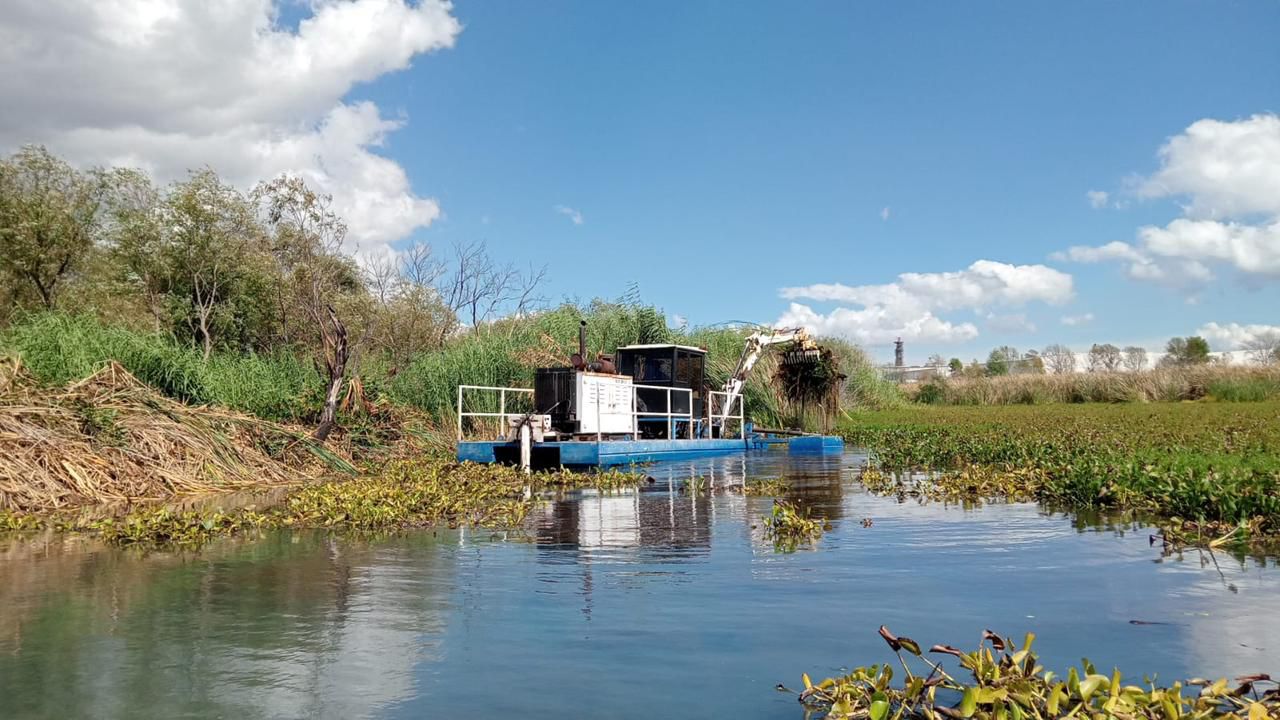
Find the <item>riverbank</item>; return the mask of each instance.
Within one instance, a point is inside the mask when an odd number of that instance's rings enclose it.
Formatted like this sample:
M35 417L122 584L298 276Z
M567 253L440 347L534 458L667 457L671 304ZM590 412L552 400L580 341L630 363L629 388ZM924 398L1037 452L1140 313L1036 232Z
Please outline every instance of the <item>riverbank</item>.
M56 389L38 384L16 359L0 365L0 530L53 529L97 534L111 544L199 545L214 537L275 528L341 528L361 531L424 526L517 526L532 506L533 493L564 487L624 487L644 482L644 474L617 472L588 474L544 473L528 476L506 467L459 464L417 441L404 418L394 418L381 432L390 441L378 447L357 447L349 435L324 443L314 440L305 429L219 408L187 405L167 398L113 362L81 381ZM207 499L200 509L178 509L175 504Z
M875 454L874 472L865 476L868 486L878 491L954 500L992 498L1048 502L1059 506L1146 511L1164 520L1172 540L1204 539L1235 543L1273 542L1280 537L1280 402L1201 403L1042 405L1038 406L932 407L855 413L841 428L846 440ZM896 474L907 470L938 471L922 479Z

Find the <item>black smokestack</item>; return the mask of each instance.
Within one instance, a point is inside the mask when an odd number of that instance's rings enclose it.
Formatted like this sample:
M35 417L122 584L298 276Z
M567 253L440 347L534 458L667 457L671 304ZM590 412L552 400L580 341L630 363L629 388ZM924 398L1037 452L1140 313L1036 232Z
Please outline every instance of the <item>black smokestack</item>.
M895 340L895 367L904 367L904 343L900 337Z

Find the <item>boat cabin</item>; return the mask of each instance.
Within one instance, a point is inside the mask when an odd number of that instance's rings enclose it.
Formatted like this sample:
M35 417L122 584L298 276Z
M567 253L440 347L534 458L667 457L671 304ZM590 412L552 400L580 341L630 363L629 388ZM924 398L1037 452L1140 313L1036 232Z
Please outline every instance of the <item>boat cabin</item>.
M671 344L638 344L617 348L615 359L619 373L632 379L635 390L637 433L642 438L671 438L673 428L675 437L685 437L688 430L682 426L687 420L673 427L670 416L676 415L697 418L704 418L705 364L707 351L696 347Z

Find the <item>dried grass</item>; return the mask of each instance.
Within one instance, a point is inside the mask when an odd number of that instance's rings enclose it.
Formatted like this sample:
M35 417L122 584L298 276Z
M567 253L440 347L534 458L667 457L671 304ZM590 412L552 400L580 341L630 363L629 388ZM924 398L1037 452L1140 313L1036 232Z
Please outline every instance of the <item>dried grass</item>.
M192 407L169 399L139 381L114 361L85 379L61 389L42 388L23 369L17 359L0 362L0 510L33 512L94 503L157 500L174 496L293 484L312 479L334 468L352 469L348 460L309 439L303 431L226 410L204 406Z
M1141 372L1075 373L1060 375L1016 375L986 378L964 378L940 379L908 387L909 396L921 402L944 405L996 405L1099 402L1110 403L1133 402L1172 402L1210 398L1222 400L1265 400L1280 397L1280 366L1231 367L1206 365L1189 367L1161 368Z

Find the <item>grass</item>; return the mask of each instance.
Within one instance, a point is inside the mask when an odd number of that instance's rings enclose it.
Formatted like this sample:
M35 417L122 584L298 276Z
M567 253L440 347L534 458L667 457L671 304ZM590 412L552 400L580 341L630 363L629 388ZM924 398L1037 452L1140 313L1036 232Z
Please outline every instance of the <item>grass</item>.
M658 309L636 303L596 301L586 306L566 305L535 315L498 321L453 337L440 350L417 354L402 368L375 354L365 357L356 372L370 398L427 415L437 426L452 426L458 384L531 387L535 367L568 364L569 355L576 350L579 321L587 319L589 352L614 352L619 345L649 342L676 342L708 348L707 382L718 388L736 365L748 329L720 328L670 330ZM282 423L310 423L319 415L322 382L306 353L281 351L270 354L215 352L206 363L197 349L180 344L167 336L106 325L90 317L54 313L30 315L0 335L0 352L20 357L33 376L46 385L59 386L91 375L113 360L142 382L170 398L194 405L211 404ZM849 376L844 404L884 408L902 403L897 387L880 379L867 357L856 347L832 339L823 343L834 350L843 373ZM796 420L797 410L787 406L771 383L777 358L767 354L756 368L744 394L746 414L759 424L772 426ZM807 422L816 427L818 414L810 411Z
M1200 403L1008 407L921 407L917 409L860 413L842 428L848 442L873 450L879 470L922 468L947 471L932 480L937 492L955 497L992 495L1045 501L1071 506L1143 510L1212 530L1244 527L1253 538L1280 536L1280 402L1250 403Z
M1217 400L1251 402L1280 399L1280 365L1246 367L1234 366L1205 365L1189 367L1161 368L1139 372L1077 373L1046 375L1028 374L983 378L939 378L906 388L910 398L920 403L936 405L1030 405L1060 403L1176 402L1209 398Z
M1142 684L1126 684L1119 669L1105 675L1086 659L1063 675L1045 670L1033 648L1035 636L1029 633L1020 645L987 629L975 649L967 652L947 645L934 645L925 652L915 640L895 635L882 625L879 633L894 653L903 673L900 683L894 684L895 669L890 663L858 667L846 674L813 683L806 674L801 678L805 689L796 693L808 716L835 720L848 718L934 720L941 718L1004 718L1008 720L1063 718L1115 718L1129 720L1203 720L1226 718L1261 720L1280 716L1280 689L1268 675L1257 675L1228 680L1192 680L1163 685L1147 678ZM941 660L952 657L961 672L948 673Z

